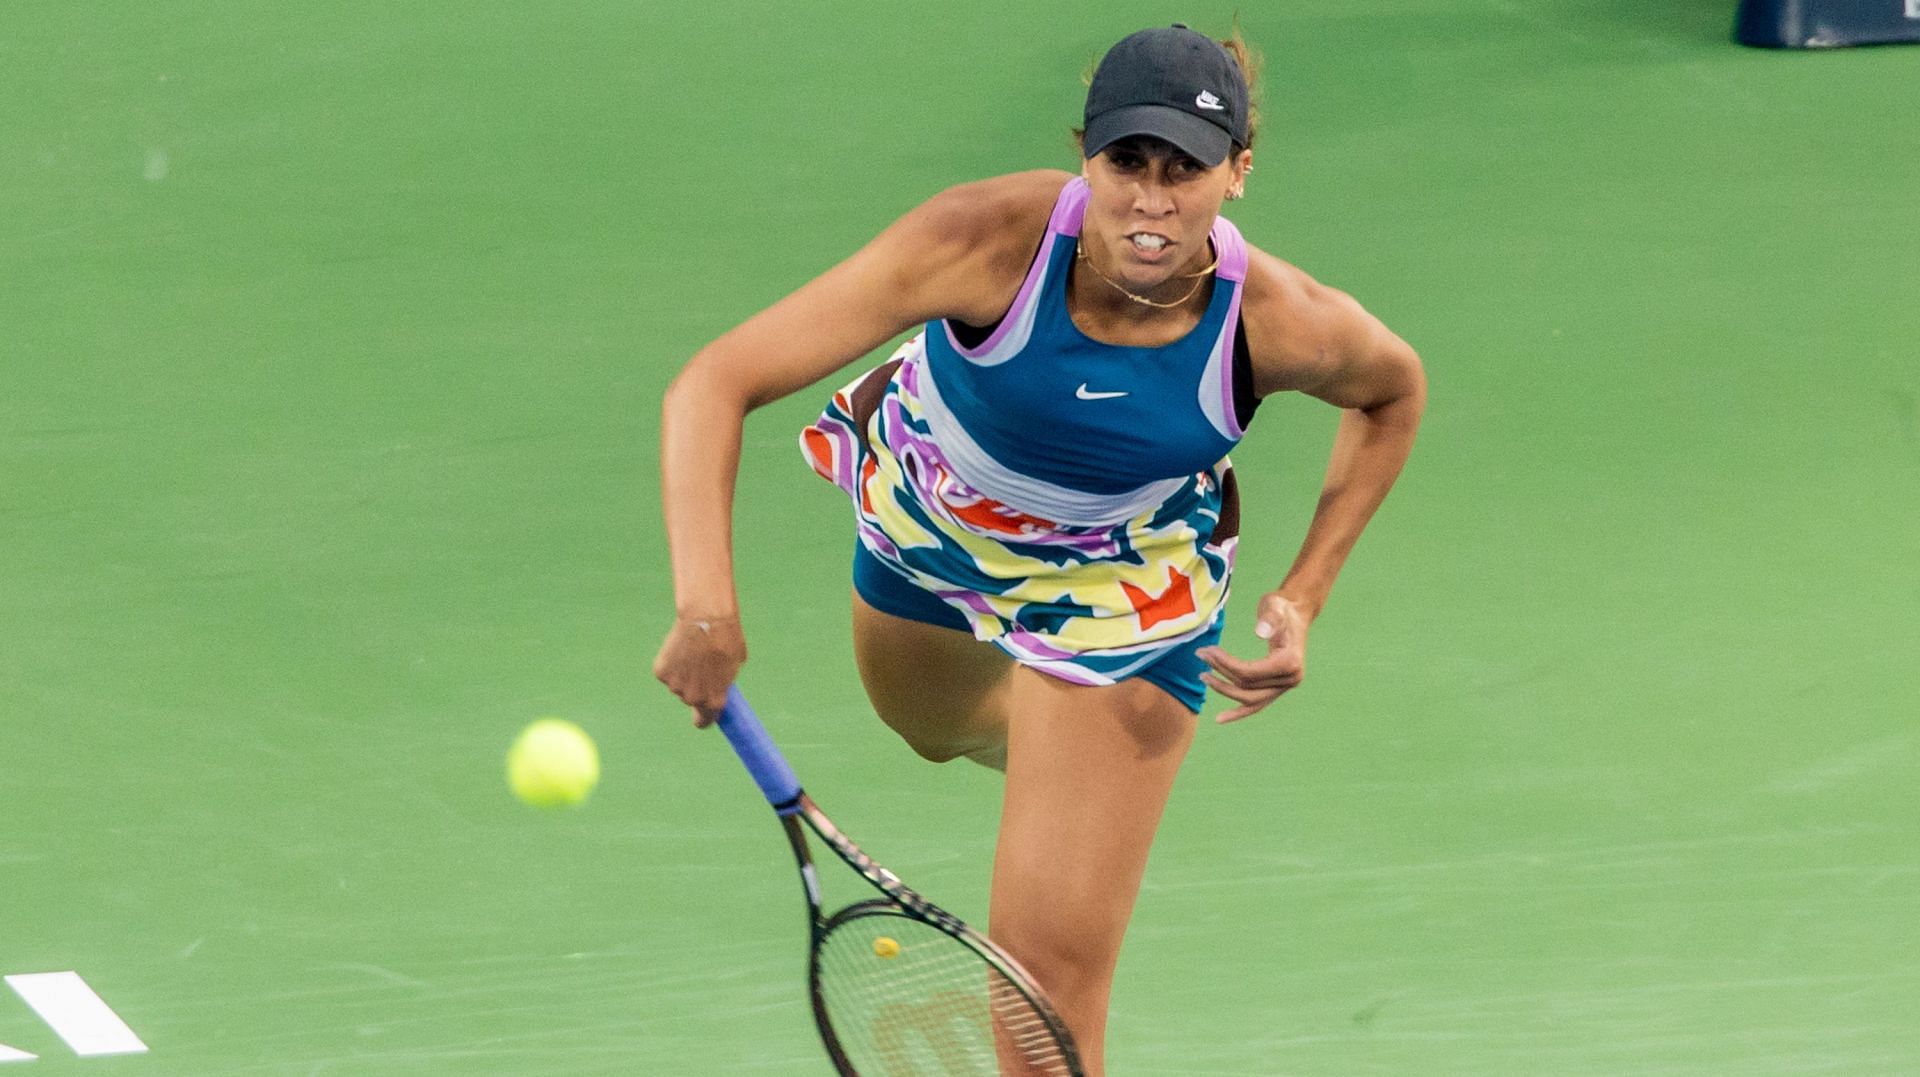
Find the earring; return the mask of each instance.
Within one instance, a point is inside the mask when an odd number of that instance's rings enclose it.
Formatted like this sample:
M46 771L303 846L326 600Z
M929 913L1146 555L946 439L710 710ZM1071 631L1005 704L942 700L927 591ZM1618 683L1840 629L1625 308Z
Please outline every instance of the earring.
M1245 196L1243 190L1229 190L1225 196L1226 200L1235 201L1242 199Z

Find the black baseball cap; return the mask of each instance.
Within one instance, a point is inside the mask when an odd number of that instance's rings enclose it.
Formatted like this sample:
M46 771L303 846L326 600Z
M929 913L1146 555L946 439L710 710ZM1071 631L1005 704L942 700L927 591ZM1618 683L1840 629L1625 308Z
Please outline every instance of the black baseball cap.
M1247 81L1235 58L1220 43L1179 23L1168 27L1143 30L1125 37L1108 51L1095 72L1085 103L1084 152L1089 159L1111 144L1128 136L1145 135L1165 140L1211 168L1226 160L1233 144L1247 145L1249 110Z

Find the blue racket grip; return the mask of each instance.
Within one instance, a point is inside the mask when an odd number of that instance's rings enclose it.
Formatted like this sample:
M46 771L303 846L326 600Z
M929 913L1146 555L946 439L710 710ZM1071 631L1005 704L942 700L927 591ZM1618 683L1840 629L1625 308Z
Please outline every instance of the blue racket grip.
M796 776L767 733L737 686L730 686L726 702L717 724L771 805L784 814L796 809L801 787Z

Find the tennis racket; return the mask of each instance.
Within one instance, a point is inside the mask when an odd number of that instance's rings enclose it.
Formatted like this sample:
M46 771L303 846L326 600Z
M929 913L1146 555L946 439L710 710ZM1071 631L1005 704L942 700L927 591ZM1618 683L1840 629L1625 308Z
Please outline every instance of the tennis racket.
M1085 1077L1072 1040L1039 987L1013 958L980 933L910 889L846 838L805 792L737 687L732 687L718 725L780 818L799 866L809 910L810 953L808 975L812 1011L826 1051L842 1077L972 1077ZM809 830L881 894L824 914L818 877L804 831Z

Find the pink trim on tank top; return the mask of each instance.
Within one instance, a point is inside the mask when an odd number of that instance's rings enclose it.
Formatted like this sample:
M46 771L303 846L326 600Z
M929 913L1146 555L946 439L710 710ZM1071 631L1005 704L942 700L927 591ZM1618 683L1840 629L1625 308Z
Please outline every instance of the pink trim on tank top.
M1222 404L1221 414L1226 424L1230 440L1237 441L1244 436L1245 431L1238 419L1234 387L1235 349L1243 289L1237 280L1226 317L1219 346L1222 350L1219 381Z
M1237 227L1223 217L1217 217L1209 235L1219 259L1216 274L1219 278L1233 281L1237 283L1245 281L1249 261L1245 241Z
M979 359L995 349L1037 299L1059 236L1078 237L1088 198L1088 190L1084 178L1075 177L1061 190L1049 220L1047 231L1020 290L992 333L977 347L969 348L962 345L948 320L941 321L950 346L966 359Z
M1216 269L1216 279L1232 282L1233 292L1218 345L1222 351L1220 369L1221 414L1228 427L1227 432L1232 440L1238 441L1246 433L1238 418L1234 388L1235 353L1241 306L1249 261L1245 240L1237 228L1224 217L1216 217L1210 236L1219 260Z
M1048 226L1050 232L1077 238L1081 232L1086 207L1090 199L1090 189L1084 177L1075 176L1062 188Z

